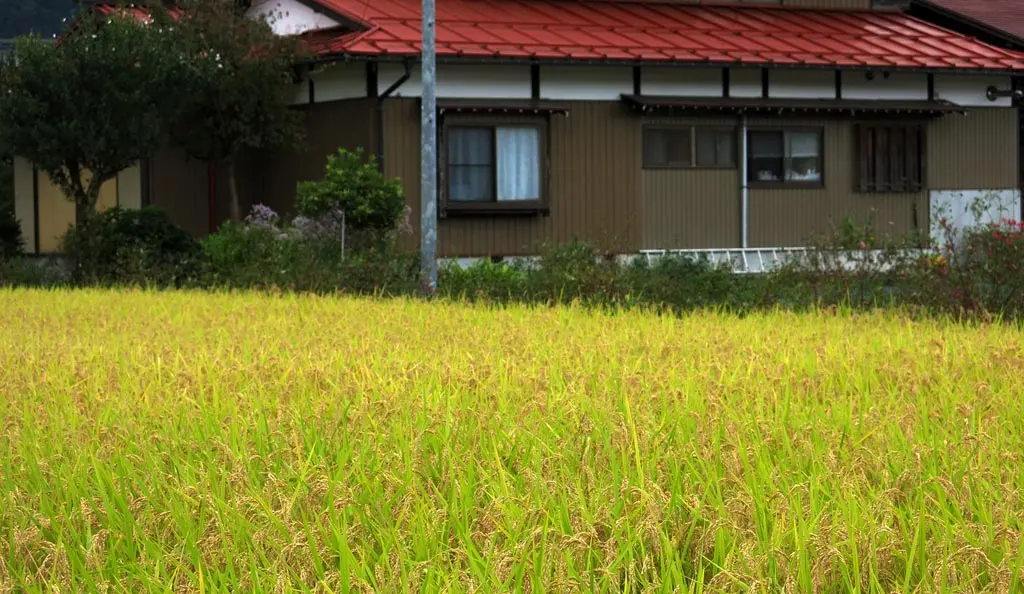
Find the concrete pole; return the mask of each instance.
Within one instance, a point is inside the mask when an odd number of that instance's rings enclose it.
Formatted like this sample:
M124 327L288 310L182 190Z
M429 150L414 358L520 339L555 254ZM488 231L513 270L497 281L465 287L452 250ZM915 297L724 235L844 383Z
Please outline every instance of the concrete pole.
M437 287L437 260L436 255L437 233L437 133L435 39L435 0L422 0L422 60L421 167L421 279L423 292L427 296L433 295Z

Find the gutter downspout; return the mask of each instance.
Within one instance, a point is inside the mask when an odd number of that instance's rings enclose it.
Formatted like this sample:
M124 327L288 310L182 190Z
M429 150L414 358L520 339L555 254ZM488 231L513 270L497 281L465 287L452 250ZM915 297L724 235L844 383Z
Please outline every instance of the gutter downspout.
M747 157L748 151L747 142L748 144L747 119L745 113L741 117L740 133L741 135L741 149L739 157L742 163L741 168L741 247L745 249L748 247L749 181L748 161Z
M384 172L384 152L383 148L384 142L384 132L383 101L389 97L403 84L410 78L411 72L411 61L407 59L403 61L404 72L394 83L377 96L375 104L375 130L376 158L380 171Z

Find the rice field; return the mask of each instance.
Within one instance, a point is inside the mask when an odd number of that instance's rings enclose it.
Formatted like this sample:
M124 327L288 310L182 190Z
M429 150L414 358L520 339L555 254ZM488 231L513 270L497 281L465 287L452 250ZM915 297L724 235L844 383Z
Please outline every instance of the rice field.
M0 524L0 592L317 592L864 592L1024 592L1024 340L1018 327L904 319L896 314L768 313L742 318L707 312L678 319L640 312L612 315L572 308L496 310L459 304L240 294L5 290L0 296Z

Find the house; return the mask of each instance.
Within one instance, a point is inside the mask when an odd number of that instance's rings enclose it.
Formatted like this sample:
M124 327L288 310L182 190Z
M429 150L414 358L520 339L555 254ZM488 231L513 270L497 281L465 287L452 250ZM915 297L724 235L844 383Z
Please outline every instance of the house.
M971 36L991 45L1016 51L1024 51L1024 4L1016 0L988 0L981 2L974 0L914 0L909 8L911 14L949 29ZM1014 76L1013 89L1024 90L1024 77ZM1020 171L1024 173L1024 149L1020 153ZM1024 100L1017 98L1018 109L1024 109ZM1024 129L1022 127L1021 146L1024 147Z
M1020 213L1019 116L1011 92L1013 77L1024 73L1024 52L998 46L871 0L739 0L730 2L582 0L441 0L437 14L439 165L439 255L445 257L513 256L535 253L539 246L580 237L625 254L650 249L726 249L796 246L847 217L897 233L925 229L935 208L982 194L995 196L1015 214ZM241 192L247 201L289 211L297 180L318 178L328 152L361 146L379 155L384 173L401 179L418 229L420 182L420 0L256 0L250 10L255 16L279 9L285 15L273 24L279 34L302 35L315 54L295 88L295 105L305 113L308 135L305 151L250 154L241 165ZM151 204L165 207L180 224L198 234L206 233L227 216L225 181L216 167L167 150L114 180L107 199L121 205ZM18 211L29 247L52 252L74 213L48 181L22 161L18 167Z

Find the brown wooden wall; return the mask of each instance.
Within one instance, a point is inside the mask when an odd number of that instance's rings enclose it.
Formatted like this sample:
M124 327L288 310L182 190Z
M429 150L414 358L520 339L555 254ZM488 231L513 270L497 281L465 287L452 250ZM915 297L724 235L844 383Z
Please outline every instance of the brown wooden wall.
M257 159L259 171L253 173L261 177L258 192L259 199L279 213L291 212L293 208L297 181L322 179L327 157L342 147L351 150L362 147L369 156L375 150L374 139L374 111L375 99L365 98L335 101L304 106L306 136L300 149L263 154Z
M642 247L646 249L683 249L741 247L741 233L740 177L736 169L645 169L642 173L643 218ZM738 126L738 118L637 118L637 125L724 126ZM738 139L736 145L739 152Z
M720 248L741 246L740 168L723 170L643 170L641 144L644 119L624 109L619 102L571 102L569 116L551 115L550 216L450 217L439 221L439 254L446 257L505 256L535 253L545 243L565 243L577 236L610 249L627 252L643 248ZM928 227L928 191L902 194L863 194L854 191L854 121L826 117L781 120L792 126L821 126L824 130L825 187L821 188L749 189L749 246L798 246L849 216L860 224L871 222L896 234ZM969 190L1018 188L1019 153L1016 110L1004 108L971 109L966 116L952 115L928 123L926 155L927 190ZM374 100L357 99L306 106L308 136L305 148L297 152L246 156L239 164L239 184L245 208L260 201L282 213L292 211L296 181L319 178L327 155L341 147L374 147ZM185 159L179 151L163 151L146 167L150 203L166 208L177 223L199 236L210 228L206 162ZM412 214L413 230L419 230L420 132L417 99L391 99L384 101L384 173L402 179ZM227 219L227 186L222 167L217 169L215 224ZM738 123L735 118L691 119L647 119L647 123ZM750 126L780 124L777 118L750 119ZM407 247L419 246L416 233L403 239Z
M569 116L552 115L550 126L551 163L550 182L550 216L449 217L438 222L438 254L444 257L507 256L535 253L544 242L563 243L571 241L575 235L610 249L634 252L639 246L642 213L640 191L641 154L639 121L618 102L572 102ZM405 239L408 246L418 246L420 199L420 109L417 100L390 99L385 102L384 146L385 174L401 179L412 213L413 236Z
M362 146L369 153L373 152L374 99L354 99L307 105L295 108L303 112L305 120L305 136L299 148L290 150L250 152L240 158L236 166L236 176L243 213L247 213L253 204L263 203L282 214L293 211L296 182L321 178L327 156L342 147L354 150ZM206 235L211 228L209 198L209 171L207 161L187 158L181 149L166 149L152 158L147 167L148 204L164 208L175 222L195 235ZM229 218L229 189L227 171L223 164L218 163L214 168L214 228Z
M854 120L829 118L766 118L749 120L750 127L780 125L823 128L824 134L824 188L751 188L749 192L749 246L798 246L827 231L849 217L859 224L870 223L895 235L929 227L928 190L1017 189L1019 156L1016 110L1001 108L970 109L966 116L951 115L927 123L926 189L916 193L870 194L855 192ZM740 247L740 170L645 170L642 175L644 215L642 247L654 249L679 249ZM690 120L648 120L683 124L702 123L725 123L731 120Z
M824 131L824 188L764 189L753 187L749 190L748 238L750 247L804 245L816 235L828 232L831 226L840 224L847 216L859 224L871 223L895 234L904 234L915 229L915 220L923 229L927 228L927 192L868 194L855 192L856 172L854 122L848 119L792 119L785 120L788 125L804 127L822 127ZM750 119L750 127L778 125L779 119Z
M1018 187L1019 159L1012 157L1020 151L1017 110L1005 108L973 108L965 116L950 115L935 123L929 131L929 151L927 160L929 188L935 190L968 190L1009 189Z
M182 149L165 149L150 159L143 171L145 175L143 200L144 204L161 208L167 212L169 217L177 224L194 235L201 236L208 234L209 228L208 175L207 162L188 158Z

